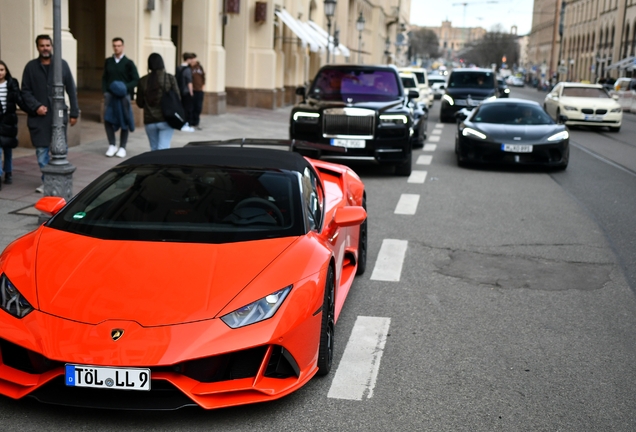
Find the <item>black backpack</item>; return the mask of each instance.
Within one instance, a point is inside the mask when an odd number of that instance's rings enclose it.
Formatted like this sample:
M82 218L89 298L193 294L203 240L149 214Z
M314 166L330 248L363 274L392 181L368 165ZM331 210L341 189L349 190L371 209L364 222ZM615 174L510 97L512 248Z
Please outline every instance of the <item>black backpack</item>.
M173 90L172 86L166 88L166 77L167 73L164 73L164 92L161 99L161 108L164 119L173 129L181 129L186 123L184 110L181 101L180 96Z

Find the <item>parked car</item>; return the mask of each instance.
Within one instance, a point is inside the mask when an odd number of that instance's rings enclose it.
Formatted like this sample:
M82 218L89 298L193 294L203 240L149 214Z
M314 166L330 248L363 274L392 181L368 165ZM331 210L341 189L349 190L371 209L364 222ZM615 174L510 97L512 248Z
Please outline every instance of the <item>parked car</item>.
M420 100L426 103L427 108L431 108L433 104L434 100L434 96L429 84L427 71L423 68L413 67L397 68L401 72L410 73L414 74L417 79L418 83L418 90L420 94Z
M428 80L434 99L440 99L445 93L446 81L446 77L439 75L428 75Z
M557 84L551 92L544 99L544 109L553 119L563 122L568 125L577 125L599 127L609 127L610 132L619 132L621 127L623 114L621 106L614 97L610 96L601 84L587 84L567 82L562 82Z
M395 174L405 176L410 175L412 168L412 147L425 138L425 124L417 122L410 103L419 97L419 92L412 90L405 94L397 69L391 66L341 65L327 65L320 69L308 90L302 87L296 90L304 99L291 110L289 138L325 144L338 149L302 150L303 154L316 158L339 160L349 160L374 161L379 164L395 166Z
M455 122L455 113L465 107L471 109L477 106L483 101L487 99L493 99L497 97L497 86L495 74L491 69L481 69L475 68L467 69L462 68L452 70L448 78L447 87L441 103L440 114L440 122Z
M536 102L522 99L511 98L484 101L480 106L471 111L464 110L457 113L460 118L457 129L455 150L458 164L462 166L471 163L498 163L520 165L541 165L563 170L567 167L569 159L569 133L565 125L555 123Z
M636 90L636 79L634 78L624 77L620 77L614 84L614 90L618 92L619 91L621 91Z

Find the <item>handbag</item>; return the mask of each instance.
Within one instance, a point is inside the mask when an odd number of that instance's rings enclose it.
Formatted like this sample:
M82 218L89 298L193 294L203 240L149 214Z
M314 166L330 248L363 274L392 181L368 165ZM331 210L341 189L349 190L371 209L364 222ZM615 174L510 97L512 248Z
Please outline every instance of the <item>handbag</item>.
M185 114L179 95L173 90L172 86L166 89L166 75L168 74L164 72L164 92L161 98L161 108L164 119L173 129L180 129L186 124Z
M16 137L12 137L0 136L0 147L5 148L16 148L18 145L18 140Z

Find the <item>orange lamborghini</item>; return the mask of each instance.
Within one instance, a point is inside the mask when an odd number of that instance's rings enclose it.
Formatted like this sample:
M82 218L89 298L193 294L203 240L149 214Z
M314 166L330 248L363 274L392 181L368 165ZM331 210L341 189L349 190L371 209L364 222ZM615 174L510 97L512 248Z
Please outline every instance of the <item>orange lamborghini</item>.
M308 159L294 152L257 148L197 146L151 152L136 156L109 170L66 203L62 198L44 197L35 206L52 217L37 229L11 243L0 256L0 394L16 399L29 396L46 403L119 409L174 409L194 404L209 409L277 399L299 389L315 375L325 375L330 371L334 346L334 327L355 275L365 271L367 238L364 184L349 167Z

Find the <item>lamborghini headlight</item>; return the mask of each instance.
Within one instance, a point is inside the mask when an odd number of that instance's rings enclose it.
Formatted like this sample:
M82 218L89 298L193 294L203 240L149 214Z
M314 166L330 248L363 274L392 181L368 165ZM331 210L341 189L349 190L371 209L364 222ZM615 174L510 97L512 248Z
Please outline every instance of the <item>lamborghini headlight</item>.
M379 116L381 125L400 125L407 124L408 120L407 116L406 115L398 114L393 115L391 114L384 114Z
M564 107L563 105L564 110L569 111L578 111L578 108L571 106L564 105Z
M486 135L474 129L467 127L462 130L462 135L466 137L475 137L484 140L486 139Z
M561 131L549 137L547 140L548 141L552 142L557 141L561 141L569 138L569 132L567 131Z
M306 112L298 111L293 114L293 119L295 122L304 123L309 123L314 124L318 123L320 116L320 114L315 112Z
M265 297L221 317L221 319L225 324L234 329L256 323L272 317L281 305L291 290L292 284Z
M0 306L1 308L16 318L22 318L32 311L33 307L29 303L9 280L4 273L0 278L0 290L1 300Z
M454 101L452 97L447 94L444 94L442 98L445 101L450 105L454 105Z

